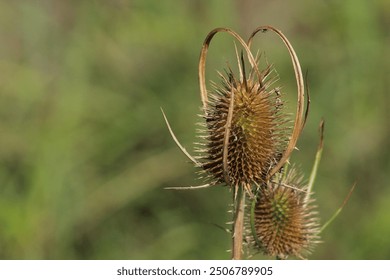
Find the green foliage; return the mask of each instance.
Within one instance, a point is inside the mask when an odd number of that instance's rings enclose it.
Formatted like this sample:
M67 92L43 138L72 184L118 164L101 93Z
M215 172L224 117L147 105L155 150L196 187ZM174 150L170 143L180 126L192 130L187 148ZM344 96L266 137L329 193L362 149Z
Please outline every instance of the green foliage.
M0 259L229 259L230 235L213 224L224 226L232 218L227 212L232 193L223 187L193 191L167 191L162 187L198 184L192 166L175 146L166 128L159 107L163 106L177 136L188 150L192 146L200 103L197 73L199 53L205 35L214 27L223 26L231 27L245 36L258 25L270 24L280 29L289 37L300 59L303 69L308 69L312 104L308 122L298 144L299 150L293 155L309 175L318 142L317 126L322 116L326 122L324 150L314 189L323 223L340 206L353 183L357 180L355 192L341 214L322 234L323 244L319 245L311 257L321 259L390 259L390 248L388 215L390 195L387 180L390 171L389 126L390 113L389 84L390 60L388 31L390 8L388 1L295 1L287 4L283 1L195 1L85 1L0 1ZM288 97L295 98L295 84L290 60L276 38L268 35L254 43L266 50L267 59L274 64L280 75L280 82ZM229 45L212 44L210 48L210 65L226 63L223 50L233 50L233 42L227 41Z

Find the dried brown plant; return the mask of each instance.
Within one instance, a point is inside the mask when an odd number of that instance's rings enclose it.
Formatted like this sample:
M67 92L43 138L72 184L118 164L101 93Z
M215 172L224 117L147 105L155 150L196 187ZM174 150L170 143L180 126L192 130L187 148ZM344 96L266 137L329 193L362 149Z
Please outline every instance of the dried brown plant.
M260 241L263 252L273 256L284 257L292 254L300 257L302 249L308 249L311 240L315 239L317 228L310 225L315 225L308 197L301 194L300 182L291 182L279 180L282 168L287 162L297 142L305 123L309 107L309 98L305 109L303 76L297 55L288 40L281 31L271 26L261 26L254 30L246 43L234 30L226 28L216 28L207 35L202 46L199 63L199 79L203 122L200 136L201 140L197 147L198 156L192 157L176 138L164 113L164 118L172 137L183 153L199 168L207 183L202 185L173 189L195 189L224 184L232 190L233 198L232 259L241 259L243 254L246 196L253 201L258 201L255 213L256 240ZM254 56L250 49L254 36L265 31L273 31L285 45L291 58L297 85L297 97L295 118L291 129L288 125L290 121L283 112L283 97L278 87L273 88L272 68L268 63L264 69L259 69L259 56ZM239 72L237 77L229 67L225 74L219 73L221 83L214 83L212 92L207 90L205 78L206 60L211 41L217 33L227 33L236 39L243 50L240 56L236 46L236 54ZM295 227L295 231L302 234L295 239L287 237L291 232L286 230ZM281 219L280 223L272 224L274 217ZM282 237L268 238L280 232ZM249 63L249 71L245 65L246 58ZM268 244L276 240L274 247ZM287 179L293 175L287 175ZM282 247L287 249L283 252ZM264 211L265 216L261 217Z

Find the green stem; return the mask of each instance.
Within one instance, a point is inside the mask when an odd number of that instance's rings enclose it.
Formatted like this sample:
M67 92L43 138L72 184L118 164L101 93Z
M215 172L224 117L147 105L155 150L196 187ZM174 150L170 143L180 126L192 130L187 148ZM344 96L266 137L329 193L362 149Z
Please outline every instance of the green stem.
M324 126L324 122L325 121L321 120L319 128L320 132L320 141L317 150L315 158L315 160L310 176L308 185L307 194L305 198L305 204L307 205L309 201L310 197L313 187L316 177L318 169L319 164L321 159L323 148L323 138Z

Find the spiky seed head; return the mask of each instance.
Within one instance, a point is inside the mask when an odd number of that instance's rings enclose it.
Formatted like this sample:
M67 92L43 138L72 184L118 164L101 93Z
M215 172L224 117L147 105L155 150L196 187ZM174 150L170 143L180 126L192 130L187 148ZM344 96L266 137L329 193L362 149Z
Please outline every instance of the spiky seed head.
M204 117L206 124L206 128L202 135L205 140L199 156L203 169L215 183L224 183L236 187L243 187L251 194L251 186L264 184L267 173L280 158L287 141L286 130L286 119L281 110L283 104L279 89L269 89L273 80L267 78L271 71L270 65L262 73L262 77L260 81L252 68L248 78L243 75L238 80L230 69L225 75L220 73L221 85L213 84L213 88ZM227 149L225 163L224 165L224 149ZM229 133L227 141L225 133ZM229 112L231 115L229 121Z
M314 244L319 243L319 227L317 213L313 204L313 200L306 201L307 194L302 183L302 176L298 176L293 168L285 178L281 178L281 174L275 177L278 182L270 182L268 187L261 190L258 195L254 213L254 223L256 244L264 254L282 259L292 255L301 258L310 253Z

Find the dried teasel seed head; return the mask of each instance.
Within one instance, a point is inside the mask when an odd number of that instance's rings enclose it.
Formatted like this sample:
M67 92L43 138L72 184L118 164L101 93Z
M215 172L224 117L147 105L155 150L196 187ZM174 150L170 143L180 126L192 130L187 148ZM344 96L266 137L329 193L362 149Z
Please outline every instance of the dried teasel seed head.
M253 223L255 244L264 254L282 259L292 255L302 259L311 252L313 245L319 242L319 227L317 213L313 205L313 201L305 201L306 194L305 189L302 183L302 178L294 169L291 170L284 179L282 173L275 176L273 181L269 183L268 187L260 190L254 210L253 215Z
M213 90L209 95L208 105L204 115L205 123L204 128L200 136L204 140L197 151L201 153L199 157L202 168L215 183L225 183L236 188L243 187L251 194L251 186L259 186L265 184L267 173L279 160L287 142L287 118L282 112L283 102L279 88L269 88L274 80L270 78L271 66L266 67L261 73L261 81L253 66L246 78L244 60L241 56L240 69L240 78L236 77L230 69L223 76L220 72L221 84L213 83Z
M202 167L212 181L209 185L224 183L235 188L236 195L239 188L243 188L251 195L253 185L257 188L269 181L271 177L280 171L294 149L305 122L304 112L304 88L303 77L297 56L291 44L282 32L271 26L260 26L254 30L246 43L234 30L226 28L217 28L209 32L204 41L201 51L199 63L199 78L200 92L206 124L203 136L205 140L204 147L199 149L200 153L199 161L191 159L198 167ZM285 122L274 113L278 111L272 105L272 91L276 96L278 91L269 89L270 84L265 84L264 80L269 73L269 68L261 73L257 62L250 49L252 41L255 36L266 31L272 31L283 41L290 55L294 70L297 86L297 108L293 127L291 131L291 136L285 137L289 140L283 146L285 131L281 126ZM223 86L214 88L214 95L210 96L210 92L206 89L205 74L206 58L210 43L215 35L221 32L225 32L234 37L240 44L245 52L250 65L249 78L246 77L243 56L241 56L242 68L237 54L240 75L238 80L230 70L226 76L221 75L224 82ZM281 104L280 99L274 99L279 103L276 108Z

